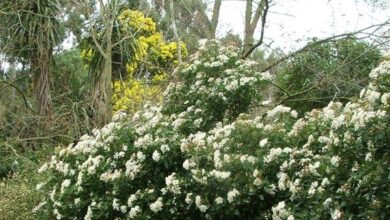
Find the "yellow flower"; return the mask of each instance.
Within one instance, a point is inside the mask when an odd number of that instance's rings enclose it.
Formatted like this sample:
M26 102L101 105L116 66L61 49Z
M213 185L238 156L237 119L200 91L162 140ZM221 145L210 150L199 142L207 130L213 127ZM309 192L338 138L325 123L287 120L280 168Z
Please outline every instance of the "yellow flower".
M166 80L166 74L161 74L153 77L151 85L145 80L130 78L125 81L114 81L113 86L114 93L112 97L113 101L113 108L114 112L120 111L124 110L130 112L134 112L140 109L145 103L150 102L162 102L162 92L163 86L160 84Z

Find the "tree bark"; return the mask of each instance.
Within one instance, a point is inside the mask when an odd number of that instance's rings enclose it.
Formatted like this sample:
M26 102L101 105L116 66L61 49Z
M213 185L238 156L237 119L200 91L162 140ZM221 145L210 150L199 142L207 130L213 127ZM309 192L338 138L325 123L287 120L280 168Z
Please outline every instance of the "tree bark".
M16 73L15 62L13 61L11 62L10 63L9 70L11 83L12 82L16 79ZM15 105L16 90L17 89L13 88L11 90L10 107L11 111L14 111Z
M213 39L217 38L216 37L216 32L218 24L220 11L221 6L222 2L222 0L215 0L214 4L212 17L211 22L210 29L211 27L210 33L210 37Z
M174 35L175 41L176 41L178 46L177 51L178 60L181 64L182 60L181 49L181 41L178 34L175 18L174 5L173 0L170 0L170 15L172 24L172 28Z
M111 80L112 76L112 63L110 52L112 52L107 50L106 53L109 56L104 61L101 73L98 80L95 84L94 99L94 108L96 112L96 123L98 127L102 127L106 124L110 122L112 117L112 102L111 98L112 94Z
M37 101L38 105L38 111L39 115L44 116L52 116L52 107L50 91L50 83L51 65L52 57L51 53L51 49L46 48L44 49L39 49L37 57L33 60L32 65L32 69L34 70L33 85L35 97Z
M106 124L110 122L112 118L112 87L111 83L112 77L112 51L113 47L112 36L114 21L117 15L116 12L116 3L115 1L112 8L110 7L110 3L105 4L102 0L100 0L100 14L103 20L104 25L106 30L104 36L105 41L103 45L99 44L96 40L96 34L91 28L94 41L99 50L103 57L103 62L101 66L101 70L94 84L94 109L96 112L96 117L95 122L98 127L102 127Z
M246 3L245 20L244 39L244 43L243 54L247 54L248 51L253 47L254 43L254 34L260 18L264 15L265 5L267 0L261 0L258 4L255 12L253 15L253 0L247 0Z

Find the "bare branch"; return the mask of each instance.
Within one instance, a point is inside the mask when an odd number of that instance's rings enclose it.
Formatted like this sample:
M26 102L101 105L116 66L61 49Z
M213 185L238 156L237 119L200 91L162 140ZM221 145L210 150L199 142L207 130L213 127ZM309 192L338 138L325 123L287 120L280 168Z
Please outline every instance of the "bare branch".
M269 0L264 0L265 4L263 13L257 11L262 11L263 9L264 8L260 8L260 4L259 7L257 9L255 17L258 16L260 17L261 13L262 15L261 34L259 41L248 50L243 56L244 59L248 57L255 49L263 44L263 41L264 37L266 20L269 8ZM258 21L258 17L256 23L254 23L256 25ZM255 18L254 21L255 22Z
M269 70L283 62L301 53L306 51L311 48L336 39L343 38L351 37L364 32L370 29L375 28L373 32L372 33L376 32L377 31L382 27L386 25L390 25L390 19L385 22L380 24L375 24L361 29L353 32L345 33L328 37L311 43L309 43L303 47L285 56L269 65L263 69L262 68L261 72L265 72Z
M29 109L31 112L36 113L30 106L25 95L22 90L15 85L11 82L6 81L4 80L0 80L0 83L3 83L16 89L20 95L21 95L25 105L27 109Z
M174 36L174 37L178 45L177 52L178 58L178 60L181 64L182 60L181 49L181 44L179 36L177 30L176 22L175 20L174 5L173 0L171 0L170 3L170 15L172 24L172 28Z

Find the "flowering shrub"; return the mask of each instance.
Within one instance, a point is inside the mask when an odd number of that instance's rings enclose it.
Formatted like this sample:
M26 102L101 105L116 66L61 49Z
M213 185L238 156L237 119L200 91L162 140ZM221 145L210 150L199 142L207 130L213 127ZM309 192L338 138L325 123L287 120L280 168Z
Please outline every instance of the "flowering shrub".
M297 112L288 107L278 106L262 117L252 117L245 113L252 101L257 101L256 92L268 78L267 74L258 74L251 71L251 62L241 61L233 50L219 46L217 42L206 43L190 64L177 70L178 82L171 84L162 107L148 106L131 119L122 113L116 115L114 121L103 128L81 138L79 143L64 148L38 171L50 173L51 179L37 186L48 194L36 209L44 218L71 219L272 219L385 219L389 216L388 209L390 191L388 184L390 180L389 157L390 118L388 113L390 100L390 62L385 62L370 73L371 84L361 92L359 101L345 104L332 102L321 110L314 110L298 120Z

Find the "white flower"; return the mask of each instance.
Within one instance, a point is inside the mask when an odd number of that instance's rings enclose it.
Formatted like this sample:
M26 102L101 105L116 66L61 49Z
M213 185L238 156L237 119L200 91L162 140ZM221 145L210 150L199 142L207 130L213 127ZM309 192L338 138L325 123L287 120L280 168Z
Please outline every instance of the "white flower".
M380 98L381 94L378 92L368 89L369 90L367 90L365 95L367 100L371 103L375 103L377 99L378 100Z
M84 220L91 220L93 216L93 212L92 211L91 206L92 205L88 206L87 213L84 217Z
M218 54L217 59L218 59L222 61L223 62L227 62L229 59L229 57L223 54L219 55Z
M117 122L121 121L122 120L127 116L126 112L122 111L120 111L116 113L112 116L112 121Z
M327 198L323 203L323 205L325 208L329 208L330 204L331 204L332 200L331 198Z
M331 164L336 167L339 165L340 157L338 156L333 156L331 159Z
M272 103L272 100L265 100L267 101L263 101L261 104L261 105L266 106L267 106Z
M390 93L387 93L383 94L381 98L381 102L386 106L389 105L390 95Z
M327 187L325 186L329 185L329 179L328 178L324 178L321 183L322 188L323 187Z
M203 213L207 211L208 207L206 205L202 204L202 201L200 196L196 196L195 201L195 203L199 210Z
M286 188L286 183L288 183L288 180L289 178L287 174L283 172L279 172L277 175L278 179L279 179L278 182L278 188L281 190L285 190Z
M185 201L187 204L191 204L192 202L192 198L191 200L192 193L187 193L186 196Z
M162 199L162 197L160 197L153 203L149 205L151 206L149 206L152 212L153 211L155 213L156 213L162 210L163 206Z
M176 179L176 173L173 173L165 178L165 182L167 187L172 193L176 194L180 194L180 185L179 185L180 183L178 179Z
M268 139L263 139L259 142L259 146L262 147L266 146L268 142Z
M371 161L372 159L372 153L370 152L368 152L365 157L366 162L367 161Z
M272 211L273 213L272 218L275 220L280 220L285 218L289 215L287 210L285 209L286 205L284 201L282 201L278 203L276 207L272 207Z
M155 150L152 155L152 159L156 162L158 162L159 161L161 157L160 153L156 150Z
M45 163L39 168L38 173L43 173L44 172L48 169L48 165L49 164Z
M114 210L120 211L120 208L119 199L115 198L114 197L112 205Z
M71 180L67 179L66 179L62 182L61 187L61 194L65 192L64 191L68 186L69 188L70 183L71 185Z
M37 183L36 190L38 191L42 189L42 187L47 183L43 182L38 184Z
M56 219L58 220L62 219L62 215L59 213L58 209L54 209L53 212L54 215L56 215Z
M123 205L121 207L120 205L120 210L122 213L126 213L127 211L127 206Z
M137 151L137 159L142 162L143 161L144 161L146 157L143 153L144 152L139 151L138 153Z
M101 173L100 180L102 180L104 182L108 182L116 179L120 177L121 175L121 171L120 171L116 169L115 169L113 173L109 172L109 171L102 174Z
M142 165L132 159L131 159L126 162L126 169L125 174L131 178L129 179L134 179L137 173L139 173L141 169Z
M269 151L271 152L264 158L265 162L269 162L273 161L275 157L278 157L282 152L283 154L283 150L280 148L273 148Z
M197 119L194 121L194 125L197 127L199 127L203 120L204 119L201 118Z
M222 171L212 170L209 175L219 179L226 179L230 177L231 173L232 172L226 171Z
M308 192L309 195L311 195L315 194L316 190L318 186L318 182L316 180L314 183L313 181Z
M291 216L288 216L287 220L294 220L294 216L293 215L289 215Z
M290 107L282 106L283 105L279 105L277 106L273 109L267 112L267 116L270 118L274 118L276 115L284 113L288 113L292 110L291 109Z
M188 170L195 166L196 165L195 162L194 162L190 159L186 159L183 163L183 168L187 170Z
M341 218L342 214L342 212L341 212L337 209L333 211L331 215L332 220L337 220Z
M228 192L227 195L227 199L229 203L232 203L237 196L240 195L239 191L235 189L232 189L234 190Z
M314 174L318 174L317 171L317 170L320 166L320 162L318 161L313 164L309 164L309 169L310 173Z
M170 147L168 145L164 144L162 145L161 145L160 149L162 153L165 153L169 151L170 149Z
M133 194L128 198L127 205L128 203L128 207L133 207L133 202L137 200L137 196L134 194Z
M129 216L131 219L136 217L141 211L140 207L138 206L134 206L136 207L131 208L129 214Z
M271 72L268 71L261 73L261 76L263 80L268 80L269 81L273 79L273 76L269 73Z
M293 118L297 118L298 116L298 112L296 110L292 110L291 113L290 113Z
M208 39L200 39L198 42L198 43L200 47L204 47L208 41Z
M39 210L46 204L48 203L46 202L40 202L38 205L33 208L32 213L35 213Z
M222 197L218 197L215 199L215 203L219 205L224 203L222 202L224 201Z

